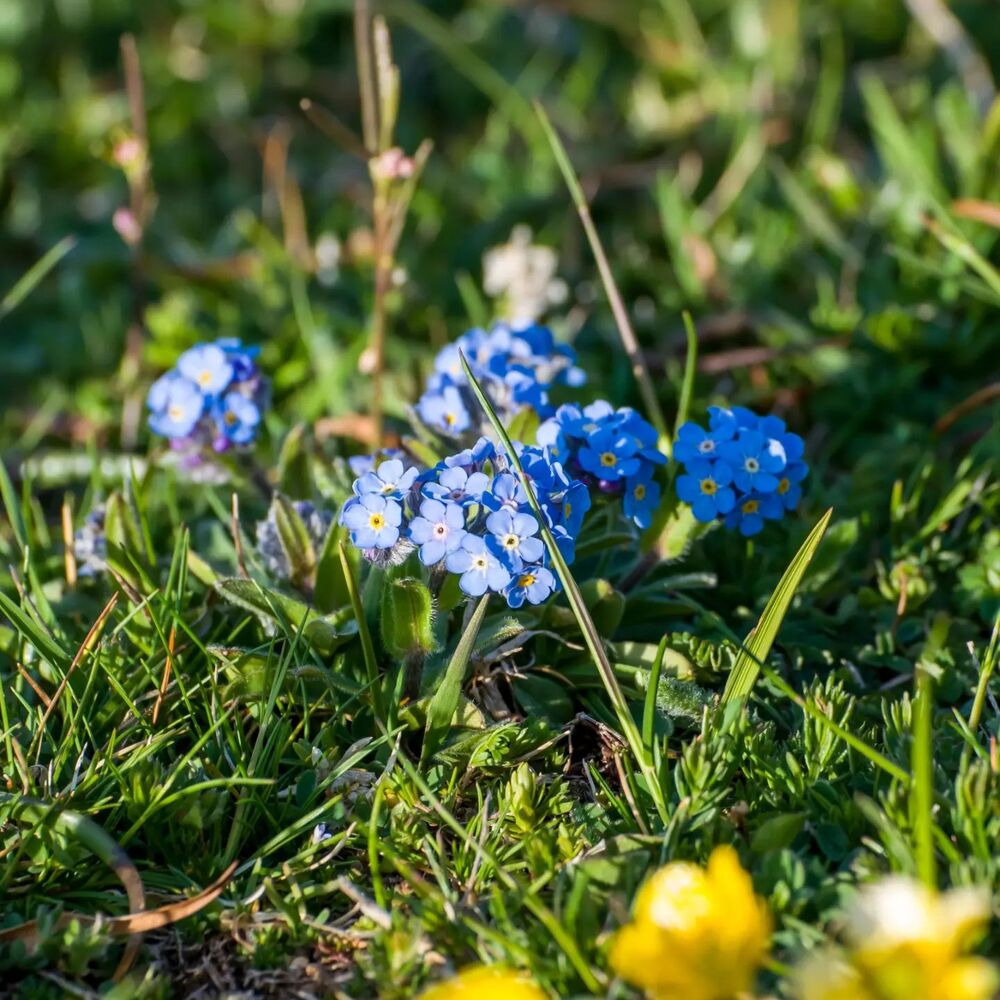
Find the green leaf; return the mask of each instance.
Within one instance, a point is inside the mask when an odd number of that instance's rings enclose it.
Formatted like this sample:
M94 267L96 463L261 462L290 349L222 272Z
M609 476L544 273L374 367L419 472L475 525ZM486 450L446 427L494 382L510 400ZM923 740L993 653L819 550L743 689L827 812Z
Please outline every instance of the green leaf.
M305 424L299 424L292 428L283 442L279 456L277 469L279 489L287 496L293 499L305 500L312 498L313 490L309 444Z
M589 612L599 633L608 638L613 637L623 618L626 602L625 596L615 588L608 580L603 579L587 580L580 589Z
M762 853L781 850L788 847L803 828L806 817L804 813L782 813L766 819L757 829L751 837L751 850L755 853Z
M434 650L436 643L433 631L434 600L428 587L418 578L387 579L383 592L380 620L383 643L387 651L397 660L418 656L425 656Z
M723 703L748 697L759 675L761 666L766 660L800 582L826 530L833 512L831 507L823 516L809 534L783 574L769 600L757 624L747 637L730 674L723 695Z
M304 635L321 653L328 654L358 633L358 627L346 609L334 615L320 616L308 604L271 589L266 589L254 580L230 577L217 579L214 584L216 591L228 602L252 613L260 620L266 634L275 635L282 628L302 629Z
M309 594L313 591L316 577L316 553L306 525L292 503L280 493L275 493L272 501L270 514L276 525L279 541L286 557L289 568L289 581L294 588Z
M540 423L538 415L532 407L526 406L519 411L513 418L508 429L511 440L532 445L535 441L535 436Z
M318 610L325 613L349 603L350 597L339 557L339 546L346 536L346 530L334 522L328 532L317 562L313 599Z
M466 672L487 607L489 599L489 593L480 599L464 631L442 679L428 706L426 726L421 761L426 761L440 745L458 707Z

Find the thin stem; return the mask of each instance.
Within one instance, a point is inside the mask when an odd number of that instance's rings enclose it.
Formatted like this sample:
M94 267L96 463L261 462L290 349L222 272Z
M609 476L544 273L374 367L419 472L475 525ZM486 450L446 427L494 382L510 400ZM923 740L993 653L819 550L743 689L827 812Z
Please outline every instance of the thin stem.
M970 713L968 722L970 730L975 733L980 723L988 689L990 679L998 659L998 640L1000 640L1000 612L995 621L990 643L981 666L973 705Z
M933 682L929 671L918 665L916 672L916 689L913 716L911 767L913 779L911 805L915 833L918 875L930 889L936 888L936 862L934 850L933 826L932 701Z
M591 247L622 343L632 367L646 411L660 438L669 451L669 435L666 421L658 400L654 386L598 233L594 224L586 198L564 147L540 102L535 101L534 106L581 221Z
M373 68L371 25L371 18L368 0L355 0L354 11L354 29L358 76L361 101L364 144L371 154L378 150L378 101L377 88Z

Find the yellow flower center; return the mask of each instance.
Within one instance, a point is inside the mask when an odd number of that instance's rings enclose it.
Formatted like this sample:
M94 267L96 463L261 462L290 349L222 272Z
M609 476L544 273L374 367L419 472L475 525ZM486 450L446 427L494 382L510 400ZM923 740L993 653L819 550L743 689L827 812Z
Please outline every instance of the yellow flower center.
M783 477L779 482L777 490L779 494L783 494L787 493L791 485L790 481L787 477Z
M372 529L378 531L382 529L385 525L385 519L383 514L379 513L371 513L369 519L369 524Z
M564 505L564 518L570 518L572 511L572 507L571 503L567 502Z
M212 372L208 369L204 369L199 372L196 378L196 382L203 388L207 387L212 381Z
M752 474L758 472L760 467L759 462L756 458L750 457L745 458L745 470Z
M457 417L453 414L449 412L444 414L444 422L447 426L451 426L455 424Z
M616 455L612 452L603 452L600 457L600 461L603 466L611 468L615 466L617 462Z
M643 484L637 484L633 490L633 495L636 500L641 502L645 498L646 492L646 486Z
M741 508L744 514L753 514L757 512L759 508L759 502L752 499L744 502Z
M485 556L480 555L473 558L472 567L478 571L486 571L488 564Z
M224 423L228 426L231 426L236 423L238 419L235 414L231 411L226 411L223 418Z
M170 419L174 421L180 421L184 416L184 409L180 405L174 404L168 408L167 412Z
M536 575L529 573L525 573L518 578L517 585L520 588L527 588L534 584L536 580Z
M504 537L502 544L506 549L516 549L519 545L520 540L518 536L513 534L509 534Z
M705 495L711 496L717 493L718 487L715 481L709 477L705 479L701 480L699 485L701 492Z

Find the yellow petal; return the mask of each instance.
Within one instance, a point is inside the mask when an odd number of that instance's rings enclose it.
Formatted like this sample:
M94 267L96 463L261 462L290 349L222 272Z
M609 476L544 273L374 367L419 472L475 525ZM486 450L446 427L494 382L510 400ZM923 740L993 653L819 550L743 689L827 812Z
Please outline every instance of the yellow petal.
M434 986L422 994L420 1000L548 1000L547 995L524 974L496 966L472 966L462 971L452 979Z

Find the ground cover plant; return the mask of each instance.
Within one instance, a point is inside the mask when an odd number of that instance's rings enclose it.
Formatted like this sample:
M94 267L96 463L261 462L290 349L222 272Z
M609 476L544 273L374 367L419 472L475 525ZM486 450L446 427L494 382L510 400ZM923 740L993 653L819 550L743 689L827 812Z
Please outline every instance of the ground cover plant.
M141 5L10 0L0 13L0 213L0 392L0 997L543 997L989 1000L1000 992L999 492L996 484L1000 281L1000 35L988 1L718 0L534 3L287 0Z

